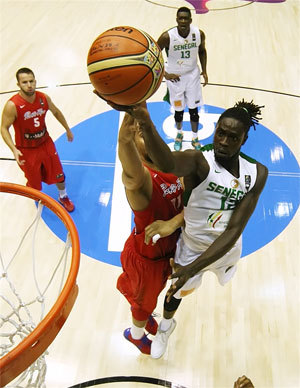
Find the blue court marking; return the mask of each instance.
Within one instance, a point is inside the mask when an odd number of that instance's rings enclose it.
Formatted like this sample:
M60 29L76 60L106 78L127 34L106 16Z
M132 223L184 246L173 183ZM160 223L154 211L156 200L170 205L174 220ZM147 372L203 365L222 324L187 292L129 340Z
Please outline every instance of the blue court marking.
M64 134L56 142L56 146L64 167L68 194L74 202L76 207L75 211L71 214L78 229L81 243L81 251L88 256L104 262L119 266L120 251L108 251L109 228L112 206L112 195L114 180L117 138L119 122L119 112L111 110L88 119L73 127L74 139L73 143L68 143ZM248 140L242 148L243 152L259 161L267 166L269 170L269 175L266 185L255 211L247 225L243 234L243 249L242 256L246 256L262 247L270 242L284 230L294 216L299 206L300 190L299 180L300 176L298 161L286 144L269 129L261 125L257 125L256 130L250 129ZM169 122L173 122L168 104L164 102L148 103L148 108L160 134L167 143L174 142L173 133L166 135L162 129L168 117ZM205 104L204 111L200 113L200 121L204 124L199 131L200 138L208 123L212 126L224 109ZM52 231L61 239L65 240L65 231L61 224L51 212L45 209L43 219ZM54 185L48 186L43 184L43 190L52 197L57 198L57 190ZM202 144L212 143L213 134L201 140ZM190 126L189 122L184 122L183 128L188 134ZM122 220L122 210L119 215ZM132 217L131 226L133 227Z

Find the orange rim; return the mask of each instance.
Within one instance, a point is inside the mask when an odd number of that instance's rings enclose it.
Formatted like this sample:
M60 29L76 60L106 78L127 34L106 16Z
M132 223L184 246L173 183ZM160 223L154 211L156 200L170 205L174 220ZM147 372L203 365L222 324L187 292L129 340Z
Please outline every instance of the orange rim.
M78 233L75 225L71 217L63 207L51 197L35 189L28 187L16 184L4 182L0 182L0 192L5 192L19 195L31 198L31 199L40 201L60 218L70 233L72 245L72 252L71 265L69 273L62 291L51 309L45 317L29 335L13 349L0 359L0 376L1 386L4 386L14 379L27 368L45 351L55 338L62 327L71 311L78 294L78 287L76 283L80 260L80 245Z

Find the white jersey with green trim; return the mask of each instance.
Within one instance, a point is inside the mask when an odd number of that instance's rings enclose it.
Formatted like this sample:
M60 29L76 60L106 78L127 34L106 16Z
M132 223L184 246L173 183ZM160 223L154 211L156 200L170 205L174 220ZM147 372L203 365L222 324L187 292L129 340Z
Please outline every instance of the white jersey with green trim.
M191 192L187 205L184 209L185 227L183 233L183 238L188 247L195 251L202 251L208 248L212 243L226 228L234 209L244 196L251 190L255 183L257 175L257 162L240 152L239 161L239 178L236 178L216 161L214 156L213 145L211 144L202 148L203 154L209 165L209 172L207 178L195 188ZM241 245L241 236L236 245Z
M189 35L185 38L181 37L178 32L177 27L172 28L168 32L170 40L169 47L167 51L167 61L165 65L165 68L168 73L173 73L181 75L189 72L199 65L197 64L198 54L198 49L201 43L201 37L199 29L196 27L191 25Z

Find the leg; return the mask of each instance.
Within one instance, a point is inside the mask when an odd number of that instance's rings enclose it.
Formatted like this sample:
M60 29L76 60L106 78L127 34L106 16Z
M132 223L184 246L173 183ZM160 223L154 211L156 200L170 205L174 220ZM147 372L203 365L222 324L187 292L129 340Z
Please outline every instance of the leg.
M198 139L198 132L199 118L198 109L197 107L192 109L189 108L190 119L191 127L193 135L192 143L193 147L197 150L200 150L201 146Z
M171 272L171 268L168 260L153 263L142 258L135 250L135 240L132 235L126 242L123 250L121 254L121 260L123 272L119 277L117 283L117 288L127 299L131 307L132 321L132 325L124 331L125 338L136 346L143 353L150 354L150 349L151 341L145 334L144 329L155 336L158 325L151 314L156 306L158 296L165 286L168 277Z
M59 201L64 207L68 212L70 212L74 211L75 207L72 201L68 197L65 185L65 180L62 182L57 182L56 185L58 189L59 193Z
M180 151L182 147L182 143L183 137L182 128L184 111L183 110L181 111L175 111L174 120L175 118L175 123L177 130L177 135L175 139L174 149L177 151Z
M46 142L42 144L44 156L42 164L42 180L48 184L52 184L55 183L59 191L59 201L64 207L68 212L72 212L75 208L73 204L68 197L65 186L65 177L59 156L58 155L55 145L50 137Z
M178 299L173 296L168 303L165 296L164 307L163 318L159 325L157 333L155 337L152 342L151 349L151 357L157 359L161 357L165 352L167 347L169 335L170 336L174 330L176 326L176 321L173 317L177 310L182 299Z
M176 82L167 81L168 90L169 90L170 103L174 109L175 113L174 117L177 130L177 135L175 141L174 148L176 151L180 151L182 146L183 133L182 132L182 125L185 105L184 86L184 82L181 77L180 81Z

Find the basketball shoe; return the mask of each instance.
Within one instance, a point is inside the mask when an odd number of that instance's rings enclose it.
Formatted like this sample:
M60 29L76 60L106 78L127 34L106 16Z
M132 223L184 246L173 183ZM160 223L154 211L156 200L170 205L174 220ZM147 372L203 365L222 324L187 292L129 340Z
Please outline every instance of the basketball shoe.
M193 147L197 150L200 150L201 149L201 145L198 139L199 138L194 138L196 139L193 139L191 143Z
M174 148L175 151L180 151L182 147L183 134L181 133L177 133L177 135L175 139Z
M145 330L152 335L156 335L158 327L158 323L157 322L153 316L154 315L150 315L148 319L147 323L145 327Z
M161 325L160 323L158 327L157 333L152 342L151 349L151 357L155 359L157 359L161 357L165 352L167 347L169 336L171 335L175 328L177 323L175 319L173 319L170 328L166 331L162 331L160 327Z
M123 334L125 338L133 344L144 354L150 354L151 346L152 341L148 339L148 337L144 334L141 339L133 339L130 330L130 328L126 328Z
M59 197L59 201L65 209L69 212L73 212L75 208L74 204L73 203L69 198L68 196L64 197Z

